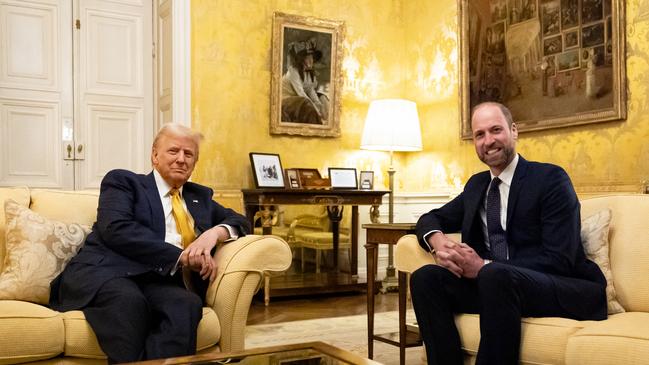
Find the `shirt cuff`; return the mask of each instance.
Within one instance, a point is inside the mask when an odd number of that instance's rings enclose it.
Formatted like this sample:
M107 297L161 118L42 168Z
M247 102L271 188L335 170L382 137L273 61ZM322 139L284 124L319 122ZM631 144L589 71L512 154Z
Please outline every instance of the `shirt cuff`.
M180 265L180 259L182 255L182 251L178 258L175 264L171 270L170 272L170 276L173 276L181 266Z
M428 246L429 250L429 252L433 253L435 252L434 248L430 245L428 241L428 237L433 234L438 232L442 232L439 230L431 230L423 235L423 239L425 244Z
M237 233L235 229L229 225L225 224L220 224L216 226L219 227L225 227L228 232L230 237L227 239L223 241L225 243L237 240L239 238Z

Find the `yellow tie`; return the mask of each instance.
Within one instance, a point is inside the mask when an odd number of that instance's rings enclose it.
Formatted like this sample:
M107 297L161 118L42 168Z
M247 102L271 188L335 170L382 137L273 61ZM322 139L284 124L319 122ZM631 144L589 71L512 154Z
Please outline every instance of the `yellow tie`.
M196 237L194 231L192 222L190 218L184 208L181 200L179 190L175 188L172 188L169 193L171 197L172 207L172 214L175 220L177 229L179 234L181 235L183 248L185 248L194 241Z

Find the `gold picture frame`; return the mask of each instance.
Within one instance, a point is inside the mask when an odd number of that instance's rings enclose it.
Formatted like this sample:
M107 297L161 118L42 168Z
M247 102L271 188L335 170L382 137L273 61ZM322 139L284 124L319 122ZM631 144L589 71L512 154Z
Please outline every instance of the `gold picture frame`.
M627 109L625 51L625 0L458 0L460 39L460 83L461 139L471 139L470 111L473 106L485 101L497 101L506 105L511 111L520 132L557 128L626 119Z
M270 133L307 136L332 137L340 137L340 119L342 80L341 67L343 52L342 42L345 31L344 22L275 12L273 18L271 73Z

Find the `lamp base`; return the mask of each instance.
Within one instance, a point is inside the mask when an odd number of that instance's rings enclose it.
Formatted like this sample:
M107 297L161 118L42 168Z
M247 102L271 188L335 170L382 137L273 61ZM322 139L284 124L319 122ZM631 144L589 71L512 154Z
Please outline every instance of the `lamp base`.
M398 281L397 277L395 275L394 268L392 268L392 273L388 268L387 272L387 276L383 279L381 288L379 289L381 293L393 292L397 292L399 290Z

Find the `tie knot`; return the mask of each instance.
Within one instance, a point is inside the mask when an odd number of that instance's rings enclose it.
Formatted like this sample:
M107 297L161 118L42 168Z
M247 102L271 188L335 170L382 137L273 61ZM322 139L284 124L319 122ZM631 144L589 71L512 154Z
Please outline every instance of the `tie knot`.
M179 190L176 188L171 188L169 191L169 196L174 197L179 196Z
M494 177L492 180L491 185L492 183L492 187L496 187L500 185L499 184L503 181L498 178L500 177Z

